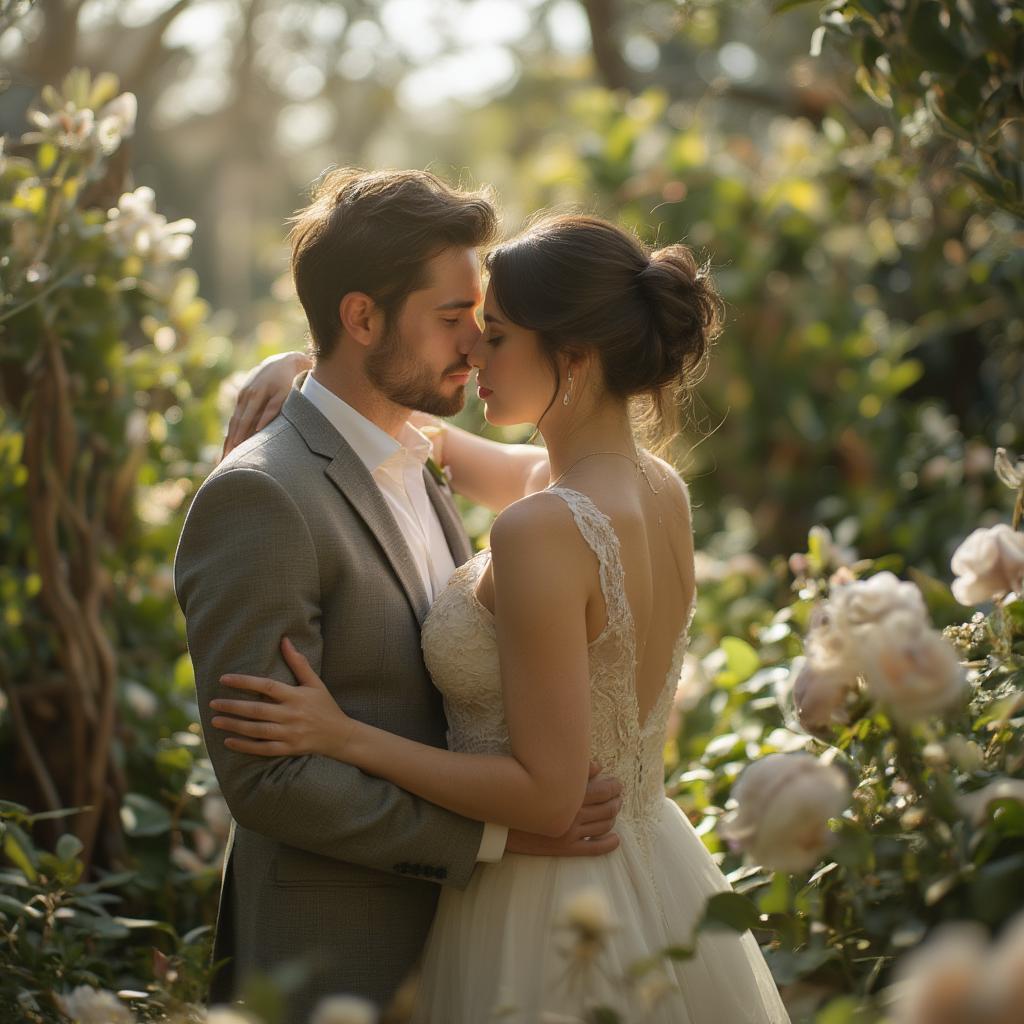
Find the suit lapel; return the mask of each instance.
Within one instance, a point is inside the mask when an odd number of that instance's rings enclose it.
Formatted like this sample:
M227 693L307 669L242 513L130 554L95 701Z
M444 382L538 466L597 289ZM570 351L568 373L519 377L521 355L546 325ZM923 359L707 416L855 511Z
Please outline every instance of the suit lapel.
M331 460L325 468L325 474L362 519L377 541L406 593L418 621L422 624L429 609L429 601L411 552L379 488L365 465L344 439L326 419L297 389L293 388L284 405L282 412L298 431L312 450Z
M441 487L431 472L425 468L424 477L427 493L436 512L455 565L459 566L469 559L472 553L467 535L449 492Z

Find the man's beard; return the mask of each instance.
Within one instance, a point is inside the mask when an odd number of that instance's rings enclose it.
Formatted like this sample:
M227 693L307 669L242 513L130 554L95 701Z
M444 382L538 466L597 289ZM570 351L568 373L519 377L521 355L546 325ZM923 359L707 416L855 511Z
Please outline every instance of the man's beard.
M365 363L365 372L371 383L386 397L399 406L442 417L454 415L462 409L465 398L465 391L460 387L451 395L444 394L439 385L452 374L469 370L464 359L446 368L439 381L433 372L419 362L412 346L406 344L395 324L389 323L378 345L370 350Z

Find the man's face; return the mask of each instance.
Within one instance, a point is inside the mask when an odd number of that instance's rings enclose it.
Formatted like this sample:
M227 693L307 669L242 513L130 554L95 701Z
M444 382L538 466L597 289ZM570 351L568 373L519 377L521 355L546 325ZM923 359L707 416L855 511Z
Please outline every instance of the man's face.
M398 316L392 319L381 338L369 351L365 365L366 375L379 391L398 406L441 416L455 415L462 407L465 399L464 388L470 372L466 356L481 335L475 314L482 301L479 264L476 250L469 248L453 248L442 252L428 263L427 286L408 295Z

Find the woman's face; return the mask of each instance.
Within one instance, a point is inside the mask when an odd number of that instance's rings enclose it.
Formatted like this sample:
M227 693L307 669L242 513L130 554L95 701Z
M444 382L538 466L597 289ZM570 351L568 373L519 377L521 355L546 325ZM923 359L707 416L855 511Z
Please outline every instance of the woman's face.
M468 355L468 362L478 370L477 381L479 398L485 403L485 417L490 424L503 426L539 422L551 402L557 384L551 363L544 354L537 333L509 321L498 305L492 288L488 287L484 303L484 331Z

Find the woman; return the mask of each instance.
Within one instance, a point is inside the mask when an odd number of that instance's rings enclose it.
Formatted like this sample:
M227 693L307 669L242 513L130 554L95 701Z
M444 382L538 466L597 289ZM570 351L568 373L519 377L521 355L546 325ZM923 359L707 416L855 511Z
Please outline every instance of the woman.
M633 236L595 217L562 216L543 219L489 254L484 332L470 354L489 423L500 425L537 422L548 451L519 448L488 483L484 443L452 430L442 448L456 488L499 509L488 549L458 568L423 624L425 661L446 702L451 750L440 750L374 729L346 716L287 640L283 643L299 687L251 677L226 676L225 684L269 697L269 703L216 700L214 725L231 734L224 742L241 751L270 755L317 753L343 760L465 816L552 836L564 833L581 803L591 758L624 784L616 851L599 858L534 858L506 854L500 863L478 865L466 891L444 890L426 948L417 1021L474 1024L493 1019L534 1023L546 1012L582 1014L587 1005L609 1005L632 1019L713 1024L789 1021L764 959L751 933L702 932L693 959L674 963L661 951L690 941L708 896L729 886L682 811L663 792L662 743L695 605L694 556L688 489L668 464L636 446L632 413L645 401L650 422L664 429L683 387L691 385L720 326L720 304L711 282L685 246L672 245L650 254ZM577 923L585 940L573 948L562 913L567 901L584 889L596 889L610 916ZM630 968L642 960L655 964L639 985Z

